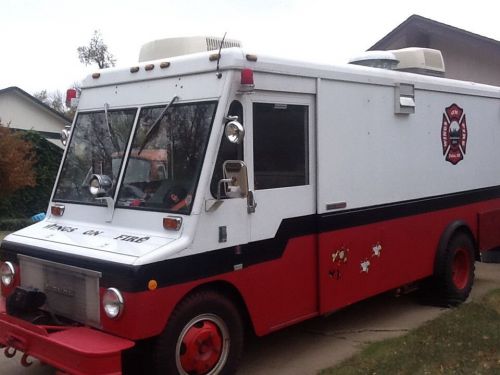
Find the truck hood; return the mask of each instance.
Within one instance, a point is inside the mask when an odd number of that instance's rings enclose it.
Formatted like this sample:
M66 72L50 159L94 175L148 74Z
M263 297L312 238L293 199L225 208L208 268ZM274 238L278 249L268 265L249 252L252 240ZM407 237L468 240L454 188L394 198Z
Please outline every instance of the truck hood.
M50 250L59 251L85 256L96 257L128 263L133 263L138 258L159 248L174 242L177 238L156 236L149 233L136 233L125 228L90 226L86 226L79 223L66 222L64 223L46 220L20 230L6 237L5 240L11 242L20 242L30 245Z

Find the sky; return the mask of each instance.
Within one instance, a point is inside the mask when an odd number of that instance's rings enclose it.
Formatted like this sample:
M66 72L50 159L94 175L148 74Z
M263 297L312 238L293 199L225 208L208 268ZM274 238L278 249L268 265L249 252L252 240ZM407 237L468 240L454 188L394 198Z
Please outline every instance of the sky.
M222 37L227 31L227 38L240 40L248 52L332 64L345 63L350 58L369 48L410 16L416 14L500 41L500 25L498 21L500 6L493 1L480 0L470 1L428 0L400 1L328 0L209 0L87 0L83 1L63 0L0 0L0 89L15 85L32 94L41 90L63 92L88 74L97 70L96 66L85 66L78 60L77 47L87 45L95 30L99 30L111 53L115 56L118 66L128 67L137 62L140 48L146 42L162 38L200 35Z

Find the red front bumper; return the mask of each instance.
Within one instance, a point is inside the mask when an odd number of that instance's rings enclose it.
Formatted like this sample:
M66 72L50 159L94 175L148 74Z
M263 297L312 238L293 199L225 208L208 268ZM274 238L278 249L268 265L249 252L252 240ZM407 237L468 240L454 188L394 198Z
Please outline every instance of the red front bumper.
M69 327L55 331L51 331L42 326L37 326L16 318L7 315L5 309L5 299L0 296L0 345L14 348L68 373L77 375L102 374L121 374L121 352L134 346L134 342L107 334L87 327Z

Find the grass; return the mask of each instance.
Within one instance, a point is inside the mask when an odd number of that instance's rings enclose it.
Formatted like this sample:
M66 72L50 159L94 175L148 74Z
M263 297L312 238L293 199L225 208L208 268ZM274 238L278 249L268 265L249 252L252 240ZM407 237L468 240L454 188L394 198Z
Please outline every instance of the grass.
M323 375L334 375L369 374L373 375L392 374L500 374L500 289L489 293L479 301L466 304L445 313L404 336L370 344L358 354L335 367L323 370L318 374Z

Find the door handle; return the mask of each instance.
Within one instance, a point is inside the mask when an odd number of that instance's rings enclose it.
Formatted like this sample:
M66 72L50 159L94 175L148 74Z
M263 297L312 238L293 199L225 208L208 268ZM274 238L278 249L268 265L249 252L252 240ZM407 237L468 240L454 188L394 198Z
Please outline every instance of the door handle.
M247 198L247 213L255 213L256 207L257 207L257 203L255 200L254 194L253 191L248 191Z

